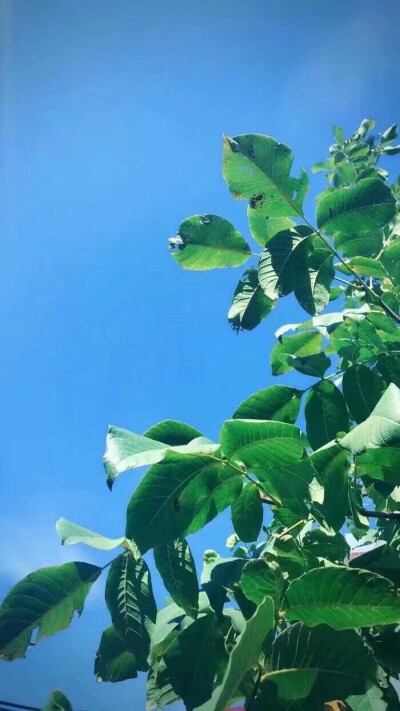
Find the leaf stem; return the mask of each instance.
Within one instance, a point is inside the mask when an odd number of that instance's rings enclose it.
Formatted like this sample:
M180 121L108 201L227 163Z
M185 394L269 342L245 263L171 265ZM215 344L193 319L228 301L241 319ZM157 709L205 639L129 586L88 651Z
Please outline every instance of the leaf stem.
M293 530L300 525L306 522L306 519L302 519L293 524L282 532L281 533L274 536L275 539L280 539L291 532Z

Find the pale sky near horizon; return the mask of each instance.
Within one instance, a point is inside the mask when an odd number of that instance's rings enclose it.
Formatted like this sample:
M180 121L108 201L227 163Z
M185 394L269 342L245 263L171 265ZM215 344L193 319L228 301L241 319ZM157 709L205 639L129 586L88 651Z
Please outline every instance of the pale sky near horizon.
M108 558L82 546L62 549L53 527L60 515L112 537L123 533L126 503L142 473L126 473L109 494L101 461L108 422L143 433L150 425L169 417L193 424L211 438L217 438L221 424L247 395L273 383L268 359L277 326L305 318L291 298L283 300L264 324L250 334L235 335L225 321L230 298L243 269L202 273L183 272L168 255L166 243L186 216L207 212L224 215L248 236L244 202L234 202L224 184L220 169L221 134L266 133L293 147L296 171L303 164L313 183L306 210L313 217L313 199L323 186L323 175L311 176L311 165L327 156L333 123L352 133L364 117L374 116L381 132L397 119L399 111L399 34L400 6L396 0L326 2L283 0L152 0L0 0L1 142L0 170L3 249L0 284L3 343L2 352L0 590L1 596L21 577L36 568L76 559L104 564ZM92 672L94 654L109 617L102 600L103 582L96 583L82 616L66 631L30 650L26 660L0 664L0 698L40 707L51 688L62 687L75 709L141 711L144 707L144 678L116 685L96 683ZM225 538L230 529L227 515L189 539L198 561L204 548L214 548L226 555ZM164 595L157 575L154 588L160 604Z

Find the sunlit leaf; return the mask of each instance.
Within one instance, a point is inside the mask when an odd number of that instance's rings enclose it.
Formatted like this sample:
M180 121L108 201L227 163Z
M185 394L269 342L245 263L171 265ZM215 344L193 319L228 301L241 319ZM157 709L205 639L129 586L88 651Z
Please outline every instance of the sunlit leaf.
M206 270L215 268L236 267L244 263L251 254L250 248L241 235L229 221L216 215L206 214L208 215L196 215L185 220L179 227L177 237L170 239L169 244L173 258L185 269L196 270Z
M340 445L350 450L353 454L359 454L363 452L367 449L390 445L394 445L400 443L400 389L392 383L384 393L368 418L347 434L340 442Z
M250 396L240 404L233 414L232 419L245 419L274 420L294 424L299 414L302 391L282 385L275 385L257 392Z
M317 207L317 219L318 227L333 234L339 233L352 235L376 229L386 224L395 215L395 200L389 188L380 179L364 179L351 188L342 188L328 194L319 201Z

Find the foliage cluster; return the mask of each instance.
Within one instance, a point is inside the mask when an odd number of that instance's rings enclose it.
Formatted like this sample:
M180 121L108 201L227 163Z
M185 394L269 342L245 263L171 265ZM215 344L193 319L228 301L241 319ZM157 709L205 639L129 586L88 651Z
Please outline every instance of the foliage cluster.
M214 443L191 425L171 420L160 422L141 435L110 426L103 461L110 490L123 471L149 466L128 503L125 536L110 539L61 518L56 525L63 544L83 543L103 551L119 550L108 569L76 562L36 571L15 585L0 609L0 653L8 661L24 656L30 644L67 627L75 613L81 614L87 594L104 569L108 570L104 597L113 623L102 634L93 669L99 681L120 682L146 671L148 708L162 708L181 698L187 710L218 711L242 698L248 711L318 711L326 709L392 711L400 705L390 680L400 675L400 333L400 180L390 186L387 172L378 164L382 156L399 154L396 125L375 136L373 120L364 120L350 139L336 126L328 158L313 168L327 173L328 186L316 201L316 227L305 217L302 206L310 184L305 171L293 178L291 149L270 137L256 134L223 138L223 176L235 199L246 199L250 234L259 246L259 255L229 221L217 215L197 215L184 220L170 246L173 257L183 269L200 270L239 266L252 259L236 286L227 319L236 331L251 331L267 317L279 299L292 293L308 316L304 322L280 327L270 359L273 377L297 370L302 389L279 383L250 395L222 426L219 441ZM231 554L224 558L211 549L204 553L200 583L187 539L230 505L234 534L226 541ZM151 550L171 601L157 611L145 554Z

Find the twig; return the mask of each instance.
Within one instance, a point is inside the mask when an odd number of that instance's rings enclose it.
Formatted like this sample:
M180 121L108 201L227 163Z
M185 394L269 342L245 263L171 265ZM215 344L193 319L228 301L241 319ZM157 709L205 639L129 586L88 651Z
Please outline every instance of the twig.
M385 519L400 520L400 512L385 512L373 511L362 508L358 508L359 513L365 516L370 518Z

